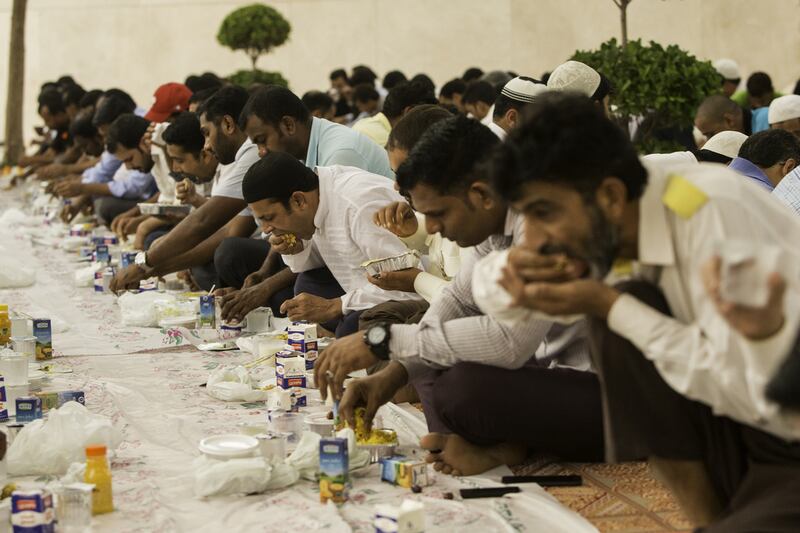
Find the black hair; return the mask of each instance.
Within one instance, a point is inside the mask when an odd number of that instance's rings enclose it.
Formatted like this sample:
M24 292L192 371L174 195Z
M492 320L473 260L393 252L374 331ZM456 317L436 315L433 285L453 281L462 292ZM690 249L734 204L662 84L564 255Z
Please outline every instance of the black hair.
M201 130L199 119L195 113L185 111L177 114L169 125L164 131L162 136L165 143L180 146L183 150L192 154L198 156L202 150L204 145L204 137Z
M796 84L794 88L793 94L800 95L800 79L799 79Z
M455 78L445 83L441 88L439 93L440 97L448 98L452 98L454 94L463 94L466 89L466 82L459 78Z
M742 113L742 108L734 101L722 94L715 94L705 98L700 104L696 112L696 116L705 117L716 122L722 121L727 114L737 116Z
M58 90L59 89L59 85L55 82L51 81L47 81L43 83L42 83L40 87L40 92L43 92L48 89L54 89Z
M79 107L82 108L90 107L94 107L99 99L103 95L103 91L98 89L94 89L86 92L79 102Z
M77 85L77 84L73 77L69 75L64 75L59 77L55 84L59 85L61 88L65 88L69 86Z
M314 91L307 91L302 97L301 100L304 106L311 112L313 112L318 110L327 112L333 105L333 100L327 93L320 91Z
M494 103L495 106L493 114L493 118L499 118L504 116L510 109L514 109L520 111L531 102L527 102L514 99L501 93L497 98ZM524 76L518 76L520 79L537 84L541 84L540 80Z
M204 102L220 89L217 87L210 87L205 89L202 89L196 92L193 92L188 101L188 104L196 103L201 104Z
M254 115L269 125L277 125L283 117L289 116L302 123L306 123L310 118L309 112L300 99L291 91L284 87L272 85L255 92L249 99L240 114L239 123L241 130L245 127L246 123L250 116Z
M716 152L710 150L704 149L700 149L693 152L694 155L698 162L704 162L719 163L727 165L732 161L732 158Z
M475 103L480 101L490 105L494 103L498 94L497 91L493 85L486 81L479 80L468 83L462 97L462 102L465 104Z
M132 105L135 110L136 104L134 100L128 93L121 89L117 88L112 88L105 91L104 94L105 97L116 97L121 99L127 102Z
M97 127L113 123L121 114L133 113L136 107L132 100L125 99L115 95L108 96L106 92L101 103L96 109L94 113L93 122L94 126Z
M86 91L80 86L76 84L73 84L62 89L62 95L65 106L73 105L80 108L80 102L85 95L86 95Z
M491 153L493 147L499 143L497 136L488 128L476 120L459 115L434 123L422 136L411 151L407 160L397 169L396 178L401 190L409 191L419 184L424 184L433 188L441 194L447 194L465 189L481 177L476 171L476 165Z
M390 91L385 99L382 112L389 119L393 119L401 117L406 108L424 104L436 104L437 100L434 93L427 87L423 84L415 82L402 82L397 85Z
M600 77L600 81L595 91L591 97L591 99L601 103L605 98L607 96L613 93L613 87L609 79L604 75L598 71Z
M332 81L340 78L344 78L346 82L349 82L347 74L345 70L341 68L339 68L334 70L330 73L329 78Z
M548 81L550 77L551 73L550 71L546 71L542 73L541 78L541 82L545 84L547 84Z
M351 75L349 79L349 84L354 87L361 84L370 84L374 85L378 75L370 68L364 65L358 65L353 68Z
M436 90L435 84L431 78L427 74L423 73L419 73L411 78L411 82L421 84L427 88L431 93L435 94L435 88Z
M746 84L747 92L752 96L761 97L774 92L772 81L769 75L764 72L755 72L748 77Z
M200 75L190 75L185 79L184 83L193 93L212 88L218 88L224 85L224 81L215 74L211 72L206 72Z
M71 137L82 137L88 139L92 139L96 137L98 132L92 121L93 116L91 112L81 112L74 117L70 124L69 132Z
M66 110L63 100L62 94L56 89L49 88L41 92L38 97L38 106L39 110L46 106L51 114L57 114L65 112Z
M298 191L307 192L319 189L319 179L312 169L308 168L296 158L284 152L269 152L249 168L242 181L242 192L244 199L247 203L252 203L262 200L280 201L285 207L289 208L289 200L292 194Z
M196 75L190 75L185 78L184 85L188 87L193 93L197 91L200 78Z
M755 133L747 138L740 148L738 156L762 168L768 168L778 163L782 163L789 159L794 159L795 163L800 165L800 141L792 133L779 129L770 129Z
M407 81L407 78L404 73L398 70L393 70L386 73L383 78L382 82L382 86L388 91L399 83Z
M365 103L371 101L376 101L380 99L380 95L373 85L367 84L361 84L353 87L353 101Z
M248 100L249 95L246 89L237 85L229 85L221 88L201 104L197 111L198 117L205 115L207 121L219 124L224 116L230 116L236 124Z
M122 147L130 149L139 147L141 140L151 122L132 113L128 113L119 116L111 125L108 131L106 142L106 150L112 154Z
M506 141L496 149L487 166L496 190L508 200L518 200L523 184L535 181L554 183L577 190L585 198L589 197L607 176L616 176L626 185L629 201L641 197L647 182L647 174L626 132L610 121L596 104L584 95L568 92L545 92L523 111L523 120L509 135Z
M453 114L441 106L432 104L425 104L415 107L402 117L392 129L388 138L387 147L391 149L399 148L404 150L411 151L425 132L435 123L445 119L450 118Z
M461 79L466 83L479 79L483 76L484 72L480 68L476 67L471 67L466 69L464 73L462 74Z

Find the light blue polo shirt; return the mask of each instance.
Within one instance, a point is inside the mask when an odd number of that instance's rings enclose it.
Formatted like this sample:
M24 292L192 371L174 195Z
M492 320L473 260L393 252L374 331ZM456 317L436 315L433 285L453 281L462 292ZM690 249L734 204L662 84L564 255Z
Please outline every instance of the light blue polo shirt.
M308 167L340 165L354 167L393 179L395 178L389 163L387 152L366 136L347 127L324 119L313 117L308 150L304 163Z

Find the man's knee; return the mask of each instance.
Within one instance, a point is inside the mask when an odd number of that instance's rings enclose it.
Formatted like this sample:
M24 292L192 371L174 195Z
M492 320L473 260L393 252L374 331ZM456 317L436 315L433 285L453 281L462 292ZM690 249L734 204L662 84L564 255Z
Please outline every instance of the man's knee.
M481 401L482 391L486 381L482 376L487 366L471 363L460 363L443 372L436 380L433 389L433 406L441 420L450 428L455 431L459 425L456 421L456 417L470 416L474 409Z
M238 237L227 237L219 244L214 253L214 264L215 268L218 273L228 272L235 263L237 245L238 241Z

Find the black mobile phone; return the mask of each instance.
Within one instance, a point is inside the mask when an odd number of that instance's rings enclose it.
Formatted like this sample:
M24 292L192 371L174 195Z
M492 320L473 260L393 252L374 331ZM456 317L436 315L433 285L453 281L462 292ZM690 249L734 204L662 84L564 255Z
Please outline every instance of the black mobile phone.
M517 493L521 491L520 487L512 486L507 487L491 487L485 488L463 489L460 490L460 494L462 498L466 499L483 498L500 497L506 494L513 493Z
M508 484L515 483L536 483L544 487L582 486L582 477L579 475L531 475L529 476L503 476L501 479L502 483Z

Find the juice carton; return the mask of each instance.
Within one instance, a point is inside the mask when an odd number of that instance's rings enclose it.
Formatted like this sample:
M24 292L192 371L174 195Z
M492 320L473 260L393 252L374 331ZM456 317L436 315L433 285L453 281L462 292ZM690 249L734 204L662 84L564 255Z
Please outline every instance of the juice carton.
M0 421L5 421L9 419L8 411L6 405L7 400L5 382L4 376L0 375Z
M52 342L52 331L50 319L33 319L33 336L36 337L36 360L47 360L52 359L53 355Z
M36 489L34 490L16 490L12 493L11 508L12 513L11 518L14 533L54 533L55 514L52 495L47 489Z
M287 329L287 347L295 351L302 353L305 360L306 370L312 370L318 354L317 325L300 322L293 322Z
M349 461L347 439L341 438L322 438L320 442L319 455L319 474L320 502L325 503L330 500L337 504L341 504L347 501L350 484L349 475Z
M410 488L414 486L424 487L430 484L426 462L410 460L403 456L394 456L380 459L381 469L381 480L399 486L406 488Z
M405 499L399 507L388 504L380 504L376 505L376 512L373 524L375 528L375 533L423 533L425 529L425 520L424 505L417 501Z
M103 263L109 263L111 259L109 248L107 244L97 244L95 250L95 261Z
M70 391L50 392L44 392L34 393L34 396L41 400L42 407L42 411L45 412L51 409L58 408L70 401L75 401L85 406L85 396L83 391L75 390Z
M27 397L20 397L16 399L16 421L20 423L24 422L27 423L43 417L42 404L42 400L35 396L29 396Z
M135 258L137 254L136 252L128 252L122 251L120 257L120 268L124 269L129 266L135 264Z
M286 390L290 390L293 396L292 407L298 407L307 405L306 388L305 364L303 358L298 353L287 350L276 352L276 383L279 388Z
M198 322L198 328L216 328L216 316L215 297L212 295L202 295L200 298L200 310Z

